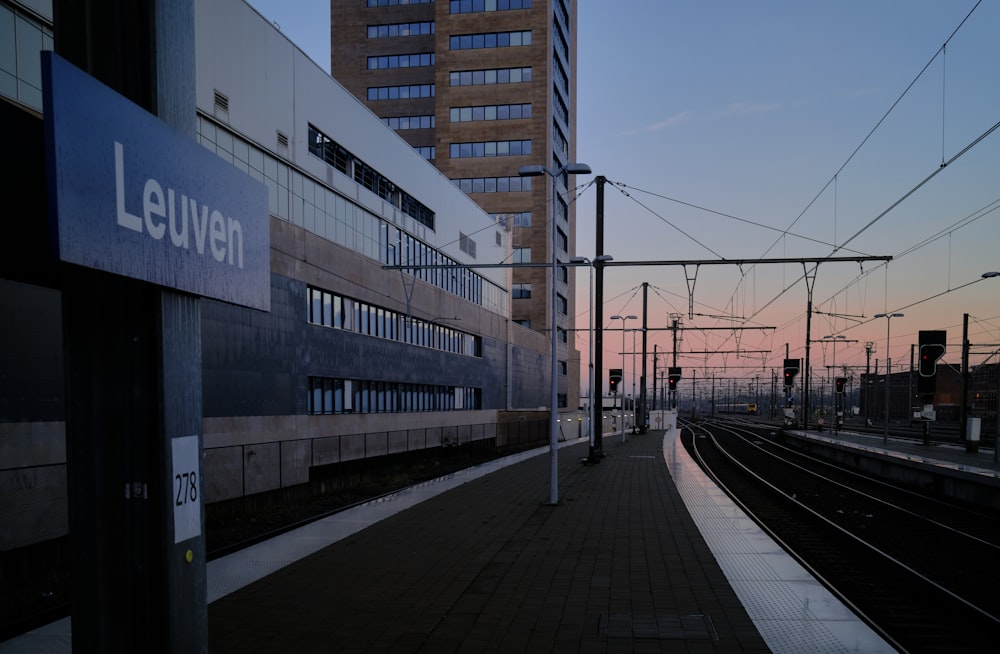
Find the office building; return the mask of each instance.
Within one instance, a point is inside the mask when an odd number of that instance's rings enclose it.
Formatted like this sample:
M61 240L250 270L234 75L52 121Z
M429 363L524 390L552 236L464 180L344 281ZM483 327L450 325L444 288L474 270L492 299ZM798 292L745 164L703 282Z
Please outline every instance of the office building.
M386 0L331 0L331 74L501 224L510 228L513 239L512 263L551 263L553 246L558 260L566 263L575 253L576 234L572 176L523 178L517 175L521 165L545 165L551 172L576 161L576 0L458 0L454 1ZM555 291L560 407L576 408L579 385L579 350L588 347L584 332L575 332L575 275L560 267ZM511 313L516 324L547 333L552 323L551 270L540 266L514 269ZM551 234L552 183L556 183L556 244Z

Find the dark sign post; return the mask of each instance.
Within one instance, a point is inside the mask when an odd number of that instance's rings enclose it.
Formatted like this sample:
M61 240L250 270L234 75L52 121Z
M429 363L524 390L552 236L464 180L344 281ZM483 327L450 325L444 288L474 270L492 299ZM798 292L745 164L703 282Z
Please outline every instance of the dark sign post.
M62 319L66 369L66 419L70 533L74 579L72 627L74 651L207 652L207 612L203 515L200 295L265 310L269 308L269 239L265 187L221 161L194 141L194 13L192 0L98 0L86 3L54 0L55 44L61 56L43 52L44 108L49 203L54 254L62 260ZM164 117L169 126L118 92ZM87 63L87 73L74 67L68 60ZM108 81L115 90L96 82L95 77Z

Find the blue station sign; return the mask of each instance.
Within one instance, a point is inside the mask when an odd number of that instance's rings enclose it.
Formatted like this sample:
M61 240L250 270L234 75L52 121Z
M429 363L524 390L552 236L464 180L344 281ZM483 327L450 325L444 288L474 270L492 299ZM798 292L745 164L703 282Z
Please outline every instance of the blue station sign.
M43 52L44 119L49 190L49 211L57 259L236 304L263 310L270 310L270 256L267 187L101 83L52 52Z

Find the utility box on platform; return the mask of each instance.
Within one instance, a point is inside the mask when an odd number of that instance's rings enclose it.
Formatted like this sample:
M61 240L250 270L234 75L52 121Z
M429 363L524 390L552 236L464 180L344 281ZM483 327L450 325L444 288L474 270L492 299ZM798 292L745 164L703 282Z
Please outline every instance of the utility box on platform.
M981 417L969 417L967 422L966 445L966 452L978 452L979 446L981 426Z

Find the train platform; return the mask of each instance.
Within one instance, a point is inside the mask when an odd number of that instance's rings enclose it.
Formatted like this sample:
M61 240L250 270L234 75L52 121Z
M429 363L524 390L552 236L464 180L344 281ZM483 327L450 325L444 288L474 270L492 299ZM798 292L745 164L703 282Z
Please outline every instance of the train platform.
M924 443L920 440L852 431L848 428L836 432L792 429L785 431L800 437L873 453L881 453L892 458L917 464L953 470L982 476L989 479L1000 479L1000 463L993 447L987 449L979 447L974 451L967 451L966 445L935 442Z
M585 464L587 441L562 442L558 458L559 502L549 504L550 456L547 447L450 475L340 513L208 564L209 652L518 652L889 652L893 650L776 545L711 483L685 452L675 429L605 439L605 458L597 465ZM0 653L69 652L68 620L0 645Z

